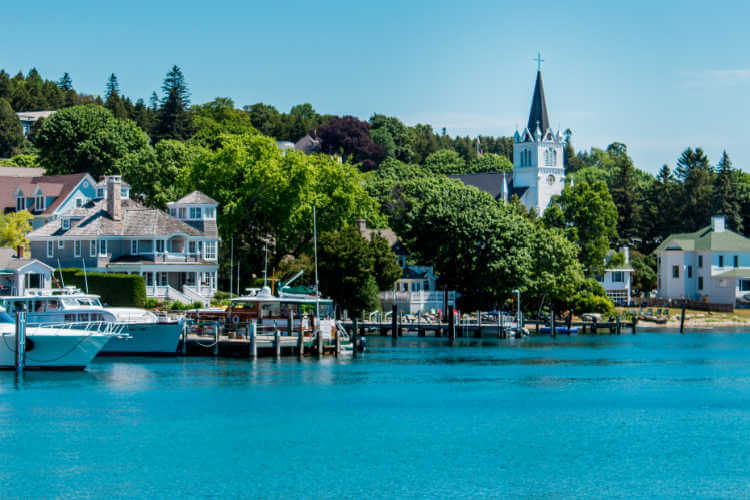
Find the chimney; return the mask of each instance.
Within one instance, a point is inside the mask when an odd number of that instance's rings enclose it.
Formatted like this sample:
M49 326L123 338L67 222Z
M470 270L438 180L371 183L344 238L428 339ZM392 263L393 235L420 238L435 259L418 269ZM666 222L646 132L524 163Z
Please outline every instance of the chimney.
M725 230L725 217L723 216L713 216L711 220L711 224L713 232L724 232Z
M356 222L356 224L360 232L363 233L366 229L366 220L364 219L357 219Z
M620 247L620 251L624 256L625 260L625 264L629 264L630 263L629 254L629 246L625 245L625 246Z
M122 208L121 205L121 177L118 175L106 176L107 196L107 212L114 221L120 221Z
M23 259L24 257L24 246L22 245L18 245L17 248L17 258L19 259Z

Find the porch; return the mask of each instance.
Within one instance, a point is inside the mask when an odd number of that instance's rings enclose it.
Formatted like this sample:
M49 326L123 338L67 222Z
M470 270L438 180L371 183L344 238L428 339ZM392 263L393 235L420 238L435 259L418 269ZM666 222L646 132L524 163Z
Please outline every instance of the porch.
M455 307L456 291L451 291L445 292L441 291L395 291L381 292L379 296L383 310L390 310L394 304L398 306L399 311L403 311L409 314L414 314L421 311L443 310L445 306L445 299L447 294L448 307Z

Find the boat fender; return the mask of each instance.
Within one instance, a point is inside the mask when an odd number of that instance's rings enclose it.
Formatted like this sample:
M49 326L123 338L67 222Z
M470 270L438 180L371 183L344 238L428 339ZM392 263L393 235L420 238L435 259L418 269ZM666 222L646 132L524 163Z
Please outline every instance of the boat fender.
M25 340L25 352L30 352L34 350L35 344L33 340L27 337Z
M235 325L239 323L240 321L240 319L238 315L236 314L232 316L232 321Z

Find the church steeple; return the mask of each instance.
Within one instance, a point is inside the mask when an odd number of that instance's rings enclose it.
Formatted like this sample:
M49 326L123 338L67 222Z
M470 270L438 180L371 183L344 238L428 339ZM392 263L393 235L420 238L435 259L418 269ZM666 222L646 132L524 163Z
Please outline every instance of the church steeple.
M527 128L532 135L535 133L538 126L543 136L550 127L543 86L542 81L541 70L538 70Z

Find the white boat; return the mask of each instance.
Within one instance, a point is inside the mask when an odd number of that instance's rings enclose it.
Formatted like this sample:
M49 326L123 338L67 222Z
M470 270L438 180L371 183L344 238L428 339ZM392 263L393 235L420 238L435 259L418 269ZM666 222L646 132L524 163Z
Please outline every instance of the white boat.
M66 324L85 329L85 325L100 322L112 323L118 325L119 335L113 336L101 351L99 355L176 355L182 329L182 322L159 317L152 312L136 308L109 308L102 306L100 296L82 293L76 289L69 288L62 290L43 290L34 295L6 297L0 297L0 305L12 314L18 311L27 311L27 325L32 326L55 324Z
M25 365L26 369L84 370L103 347L112 338L116 335L107 324L99 322L98 329L83 330L66 327L27 327L25 331L26 338L25 351ZM16 333L15 320L0 307L0 369L13 369L15 365Z

